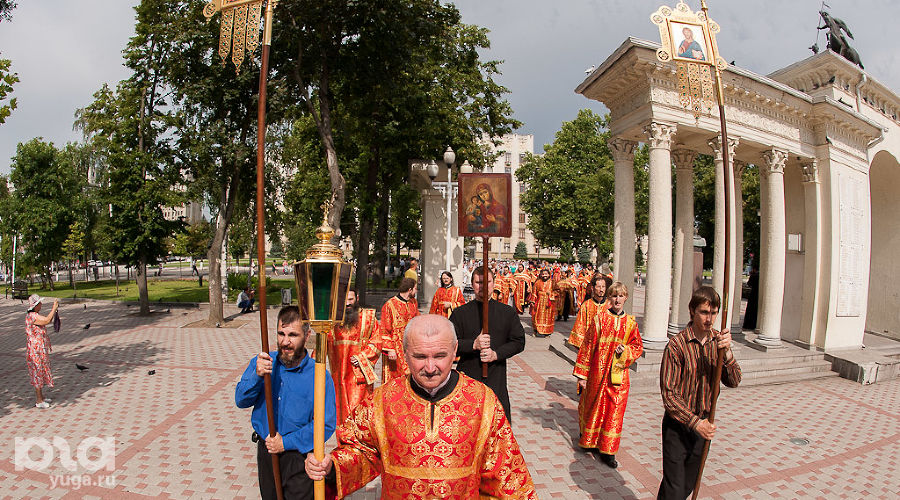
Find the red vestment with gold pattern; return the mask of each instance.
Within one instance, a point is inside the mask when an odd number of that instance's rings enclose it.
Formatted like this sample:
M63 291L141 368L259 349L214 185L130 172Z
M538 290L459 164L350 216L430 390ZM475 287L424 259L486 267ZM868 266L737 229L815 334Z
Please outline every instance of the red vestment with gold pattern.
M596 315L588 329L578 354L573 374L580 379L586 380L586 388L581 392L578 410L581 435L579 445L583 448L598 448L601 453L613 455L618 451L630 384L628 366L640 357L643 350L642 342L634 316L628 315L623 312L617 315L606 309ZM623 379L620 385L611 384L610 369L615 360L615 350L620 344L625 348L618 361L624 365Z
M576 319L569 337L568 342L572 345L580 348L583 342L586 333L590 325L599 311L607 309L609 305L607 301L597 303L593 298L583 302L577 314Z
M332 453L337 482L337 494L340 499L362 487L381 474L383 499L473 499L480 498L537 499L529 471L499 401L489 388L460 373L458 383L447 396L432 403L413 391L409 377L394 379L377 388L372 396L354 410L349 420L337 427L338 446Z
M515 288L514 295L514 306L519 314L523 314L524 312L526 292L529 286L531 280L528 274L524 272L517 272L514 276Z
M533 305L531 309L532 321L532 326L535 333L545 335L553 334L556 311L555 303L556 297L552 281L537 280L534 284L532 293L533 297Z
M337 422L343 422L350 413L367 395L372 393L377 376L375 368L381 349L381 337L374 309L360 309L358 322L350 328L343 325L336 326L330 335L328 350L329 365L335 387ZM352 362L355 358L359 366L354 366Z
M398 359L394 361L388 360L387 356L383 356L383 366L382 383L392 378L405 376L410 373L404 357L404 353L402 345L404 330L408 322L414 317L418 315L418 307L416 299L412 297L407 301L395 295L388 300L382 308L380 325L382 346L382 351L394 350Z
M577 298L578 304L582 304L586 299L590 297L590 293L591 293L588 289L590 285L591 274L585 270L583 270L580 275L577 279Z
M452 310L464 304L465 302L462 292L458 287L452 285L448 287L442 286L438 288L433 297L431 304L429 313L443 316L449 318L450 314ZM444 302L451 302L451 310L445 309Z

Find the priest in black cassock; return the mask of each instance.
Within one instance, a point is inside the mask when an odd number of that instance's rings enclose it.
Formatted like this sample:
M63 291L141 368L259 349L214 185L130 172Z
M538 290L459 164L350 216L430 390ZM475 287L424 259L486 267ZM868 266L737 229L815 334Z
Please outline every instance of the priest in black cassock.
M489 270L487 286L483 286L483 268L479 267L472 272L472 285L475 295L475 299L455 309L449 319L453 323L459 343L457 353L460 357L457 370L476 380L480 381L491 388L503 406L507 420L511 421L510 401L507 387L506 360L523 351L525 346L525 333L514 308L491 299L489 303L489 334L482 334L482 309L485 290L494 290L494 274ZM482 361L488 362L488 378L482 379Z

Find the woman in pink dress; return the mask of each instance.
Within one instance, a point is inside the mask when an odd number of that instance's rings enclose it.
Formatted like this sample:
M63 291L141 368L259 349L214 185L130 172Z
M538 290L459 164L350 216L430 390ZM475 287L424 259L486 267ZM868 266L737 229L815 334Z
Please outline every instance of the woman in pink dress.
M29 307L26 314L26 362L32 386L35 388L36 400L35 406L42 409L49 408L49 399L45 400L42 393L42 387L46 385L53 388L53 383L49 359L49 354L51 347L49 339L47 335L46 326L52 322L58 309L58 300L54 300L51 312L46 316L39 315L44 299L35 293L29 297Z

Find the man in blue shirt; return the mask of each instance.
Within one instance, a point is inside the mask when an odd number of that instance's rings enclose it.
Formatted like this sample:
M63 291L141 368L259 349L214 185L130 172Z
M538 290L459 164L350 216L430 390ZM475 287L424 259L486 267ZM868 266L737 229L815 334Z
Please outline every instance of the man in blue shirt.
M305 455L313 450L314 361L304 347L310 332L309 325L301 322L298 306L286 306L279 313L277 323L277 353L259 353L249 364L235 390L235 400L238 407L243 408L253 407L251 422L254 431L253 440L258 442L257 459L260 492L263 499L276 499L274 478L270 453L279 453L281 480L285 498L313 498L313 483L306 473L304 466ZM336 420L334 387L330 373L326 373L325 432L326 441L334 433ZM271 375L274 411L277 433L270 437L266 410L263 376L267 373Z

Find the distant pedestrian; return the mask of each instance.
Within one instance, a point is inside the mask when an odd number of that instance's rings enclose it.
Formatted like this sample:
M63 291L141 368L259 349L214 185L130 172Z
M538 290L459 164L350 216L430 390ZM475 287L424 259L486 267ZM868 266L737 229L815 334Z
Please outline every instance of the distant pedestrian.
M197 266L196 262L192 261L191 266L191 274L192 276L196 274L198 276L200 276L200 273L197 267Z
M50 313L46 316L41 316L39 313L42 307L42 303L45 299L36 294L32 294L29 298L29 306L26 313L26 361L31 383L35 390L37 408L45 409L50 407L49 400L44 399L42 389L44 385L54 387L49 358L49 353L53 350L45 327L55 320L59 301L55 299Z
M406 278L410 278L418 282L418 271L417 273L418 265L418 259L414 258L410 258L409 263L409 268L405 271L404 276Z

